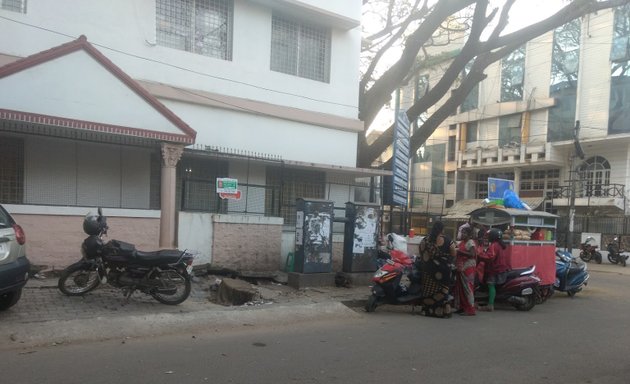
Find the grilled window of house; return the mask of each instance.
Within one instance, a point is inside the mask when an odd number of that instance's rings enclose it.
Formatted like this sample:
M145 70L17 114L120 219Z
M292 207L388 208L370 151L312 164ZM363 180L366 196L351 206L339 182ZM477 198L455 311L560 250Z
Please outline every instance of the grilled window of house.
M232 60L233 0L156 0L156 30L157 44L163 46L182 50L224 60Z
M0 4L0 8L5 10L22 13L26 13L27 0L1 0Z
M24 189L24 143L22 139L7 137L0 137L0 203L11 204L19 204L23 203Z
M600 156L595 156L586 160L579 166L578 171L579 178L585 188L585 192L587 196L602 196L602 186L606 186L610 184L610 174L611 170L610 163L604 158Z
M284 225L294 225L296 222L296 198L315 199L325 199L325 172L291 169L276 167L268 167L266 171L266 184L268 188L266 193L265 212L265 216L279 216L284 218Z
M199 211L221 213L226 213L227 205L219 196L216 192L216 178L228 177L228 164L225 160L185 157L177 164L177 176L179 180L177 184L177 198L181 203L181 209L185 211Z
M293 20L275 13L272 18L271 53L271 70L323 82L330 82L330 59L331 37L330 29Z

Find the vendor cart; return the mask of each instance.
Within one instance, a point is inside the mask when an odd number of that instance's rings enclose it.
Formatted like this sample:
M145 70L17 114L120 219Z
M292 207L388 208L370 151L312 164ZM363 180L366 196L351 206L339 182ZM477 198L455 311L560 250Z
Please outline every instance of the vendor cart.
M557 215L543 212L520 209L502 208L497 207L491 208L487 207L474 210L470 214L472 223L490 228L500 228L503 232L503 239L507 246L507 260L512 269L529 267L535 264L537 276L541 279L541 286L552 285L555 281L555 262Z

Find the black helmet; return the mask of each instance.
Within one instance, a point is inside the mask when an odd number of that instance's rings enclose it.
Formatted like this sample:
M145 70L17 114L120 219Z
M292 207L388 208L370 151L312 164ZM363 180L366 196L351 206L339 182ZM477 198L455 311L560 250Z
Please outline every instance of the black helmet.
M102 229L102 225L100 221L98 216L90 212L85 217L83 223L83 229L86 234L91 236L94 235L99 235Z
M497 228L493 228L488 231L488 241L491 242L495 241L502 240L502 236L503 234L501 230Z

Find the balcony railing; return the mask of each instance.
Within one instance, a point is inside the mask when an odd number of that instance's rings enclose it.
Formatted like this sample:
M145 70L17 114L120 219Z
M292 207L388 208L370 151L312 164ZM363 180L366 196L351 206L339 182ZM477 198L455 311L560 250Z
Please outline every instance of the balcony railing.
M575 195L576 198L623 198L625 197L625 186L622 184L591 184L580 182L576 182ZM565 186L560 186L553 189L553 199L570 198L571 194L571 185L563 185Z

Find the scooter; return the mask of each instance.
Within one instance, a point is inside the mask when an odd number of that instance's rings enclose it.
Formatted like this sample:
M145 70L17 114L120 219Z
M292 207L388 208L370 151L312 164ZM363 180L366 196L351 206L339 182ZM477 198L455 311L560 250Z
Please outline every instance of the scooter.
M371 294L368 298L365 308L366 312L374 312L377 306L382 304L403 305L421 305L422 295L421 296L420 274L414 265L414 260L401 250L396 249L392 249L388 252L380 251L378 258L384 261L372 277L372 283ZM408 282L403 282L404 276Z
M587 270L587 265L573 257L570 252L561 250L556 250L556 279L554 285L555 290L566 292L569 297L574 297L576 293L581 291L587 284L590 276Z
M579 256L583 261L588 262L594 260L597 264L601 264L602 260L602 256L600 252L596 249L599 247L595 244L591 244L591 241L595 243L595 239L590 236L586 238L584 243L580 244L581 251Z
M496 295L495 302L501 302L509 304L513 306L520 311L529 311L537 304L537 293L539 290L541 279L535 275L535 266L525 268L509 270L505 283L496 286ZM475 302L481 305L487 304L488 294L486 285L480 284L475 291Z
M615 236L613 240L607 246L608 255L607 257L609 261L613 264L621 264L624 268L626 265L626 260L628 259L628 255L624 254L625 250L620 250L619 243L619 237Z

